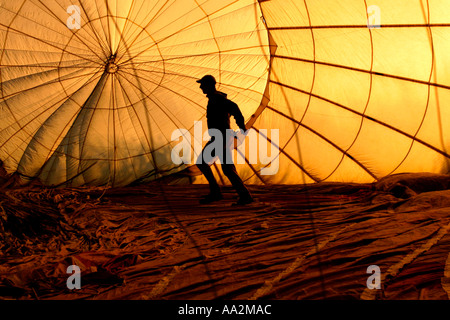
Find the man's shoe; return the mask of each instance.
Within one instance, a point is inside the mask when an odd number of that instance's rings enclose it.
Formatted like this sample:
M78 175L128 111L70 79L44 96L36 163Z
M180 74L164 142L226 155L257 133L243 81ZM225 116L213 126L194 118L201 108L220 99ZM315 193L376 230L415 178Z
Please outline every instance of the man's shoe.
M244 196L239 198L239 200L235 203L233 203L233 206L246 205L251 203L255 201L254 200L251 195L247 195L249 196Z
M222 200L223 199L223 195L220 193L216 193L214 194L209 194L204 197L200 200L200 204L208 204L213 202Z

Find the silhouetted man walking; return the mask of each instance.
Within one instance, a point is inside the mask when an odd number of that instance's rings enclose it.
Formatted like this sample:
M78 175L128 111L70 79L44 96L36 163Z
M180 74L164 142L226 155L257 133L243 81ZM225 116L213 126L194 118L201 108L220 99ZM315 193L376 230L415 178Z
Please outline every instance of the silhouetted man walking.
M206 113L208 129L217 129L221 134L223 140L216 141L214 135L206 144L198 158L196 164L208 181L210 188L210 193L199 202L205 204L223 199L222 193L210 167L209 160L218 155L221 162L223 172L227 177L239 195L237 205L244 205L253 202L253 198L238 175L231 158L231 149L233 146L233 138L226 135L227 129L230 129L230 114L234 117L237 124L241 130L246 131L244 119L242 114L237 104L228 99L226 94L216 90L216 80L212 75L207 75L197 81L204 94L208 97L207 114ZM207 151L213 147L213 143L217 147L213 150L217 153L208 155Z

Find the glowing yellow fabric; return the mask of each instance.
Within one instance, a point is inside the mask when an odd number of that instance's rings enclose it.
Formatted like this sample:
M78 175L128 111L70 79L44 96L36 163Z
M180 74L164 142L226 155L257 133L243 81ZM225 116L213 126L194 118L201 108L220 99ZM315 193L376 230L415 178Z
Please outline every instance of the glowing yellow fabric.
M9 173L17 172L23 181L38 178L47 185L125 185L143 177L156 178L183 170L186 166L174 165L169 154L177 142L171 140L172 131L185 127L193 135L194 121L205 121L206 99L194 81L206 74L215 75L219 88L239 105L249 126L255 129L279 129L280 166L277 175L261 176L261 164L237 164L239 173L247 183L305 183L320 181L368 182L392 173L425 171L432 172L447 172L450 125L450 63L447 57L450 47L450 2L446 0L427 1L347 0L343 1L289 0L254 1L248 0L178 0L158 1L136 0L0 0L0 159ZM78 22L76 7L80 9Z

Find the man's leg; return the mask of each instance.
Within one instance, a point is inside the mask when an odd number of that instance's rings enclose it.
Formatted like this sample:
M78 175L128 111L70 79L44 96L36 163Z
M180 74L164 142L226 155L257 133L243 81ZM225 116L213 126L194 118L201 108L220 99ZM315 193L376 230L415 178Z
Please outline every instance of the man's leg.
M231 157L231 149L225 146L223 153L225 158L221 159L223 173L225 174L238 194L239 198L238 204L244 204L253 202L253 199L249 191L244 184L242 180L239 176L236 169Z
M199 156L196 162L197 166L207 180L209 184L210 190L210 196L212 195L214 199L217 198L221 198L221 193L220 188L209 165L207 161L205 161L204 153L205 149L211 142L210 140L205 146Z
M200 163L202 164L197 164L197 166L205 177L209 183L210 190L211 194L216 193L220 193L220 188L217 182L209 165L204 163Z
M251 197L250 193L237 173L236 168L234 164L222 164L222 170L224 174L225 174L240 197Z

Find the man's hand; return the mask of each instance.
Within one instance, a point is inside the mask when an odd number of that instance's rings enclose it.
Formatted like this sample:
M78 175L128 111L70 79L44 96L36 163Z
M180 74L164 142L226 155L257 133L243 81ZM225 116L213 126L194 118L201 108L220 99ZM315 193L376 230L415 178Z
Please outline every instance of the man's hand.
M235 132L235 137L237 144L236 143L235 147L239 147L244 141L246 137L247 132L246 130L241 128L240 130L236 131Z

